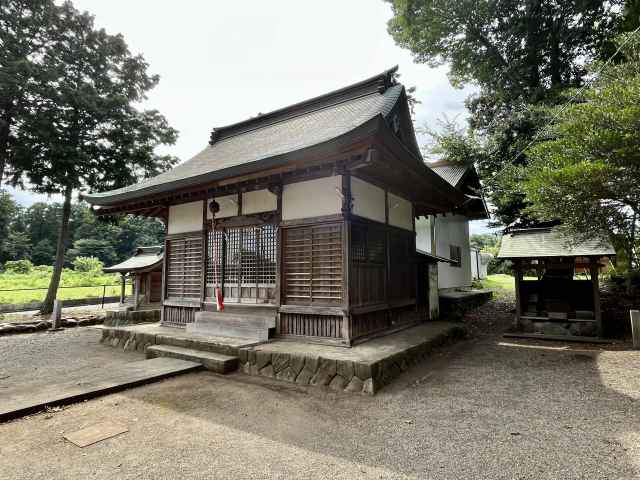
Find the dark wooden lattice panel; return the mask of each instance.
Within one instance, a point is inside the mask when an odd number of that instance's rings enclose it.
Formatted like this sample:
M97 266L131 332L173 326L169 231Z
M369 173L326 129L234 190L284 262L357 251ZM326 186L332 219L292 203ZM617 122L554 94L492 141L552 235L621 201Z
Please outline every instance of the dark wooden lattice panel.
M273 300L275 290L277 269L277 226L270 224L262 225L230 228L208 232L207 283L207 296L212 298L214 287L219 286L224 274L224 282L225 298L231 301L269 301Z
M343 271L342 224L324 224L312 226L290 228L283 230L283 296L285 303L306 305L311 304L336 305L341 303L343 296Z
M389 230L389 253L390 257L389 264L389 299L392 301L406 300L415 298L416 282L416 274L414 236L413 232L397 229Z
M353 306L369 305L382 303L386 301L386 233L384 227L372 224L353 224L351 232L351 260L352 266L350 278L351 289L350 294L350 301Z
M195 308L172 306L164 306L163 325L177 327L183 327L195 321L195 313L199 310Z
M186 238L171 239L167 241L167 267L166 298L178 300L199 300L201 296L202 268L202 258L203 250L201 237L190 237Z
M343 324L343 317L330 315L318 315L287 313L281 313L279 319L279 329L280 335L289 335L310 337L333 338L343 338L342 328Z
M221 262L223 245L223 232L219 230L209 230L207 236L207 251L206 274L206 281L207 287L217 285L219 285L223 271Z

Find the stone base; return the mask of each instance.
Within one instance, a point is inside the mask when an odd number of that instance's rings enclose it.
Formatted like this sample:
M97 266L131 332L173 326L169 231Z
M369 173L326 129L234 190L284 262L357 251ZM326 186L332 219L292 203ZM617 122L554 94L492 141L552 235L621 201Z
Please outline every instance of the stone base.
M284 341L277 341L239 350L240 367L245 374L267 377L298 384L324 387L337 391L361 393L372 395L412 366L423 360L436 347L456 338L464 336L465 331L460 325L444 322L429 322L347 349L343 348Z
M444 320L457 321L461 320L465 313L486 303L492 298L493 294L492 290L479 290L459 291L454 290L450 291L440 292L439 296L440 318Z
M111 326L115 327L119 326L134 325L144 323L152 323L159 322L161 318L161 309L139 310L130 310L122 308L124 309L106 311L106 317L104 321L104 326Z

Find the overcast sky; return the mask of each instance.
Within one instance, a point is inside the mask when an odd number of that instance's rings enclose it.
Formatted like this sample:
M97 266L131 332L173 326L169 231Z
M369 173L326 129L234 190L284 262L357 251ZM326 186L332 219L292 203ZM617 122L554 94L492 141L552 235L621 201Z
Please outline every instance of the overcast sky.
M386 30L386 24L391 15L390 6L381 0L326 0L322 1L290 0L233 2L217 0L187 0L177 1L141 0L74 0L75 7L95 15L97 25L112 34L121 32L133 53L143 54L150 66L150 72L160 74L160 83L150 94L146 107L158 109L180 133L177 143L166 150L185 161L206 146L212 128L237 122L356 82L399 64L402 84L417 87L416 125L436 128L438 119L447 118L463 121L465 116L464 100L473 89L456 90L448 83L446 67L434 69L413 62L409 52L396 46ZM39 198L25 192L16 192L21 203L28 204Z

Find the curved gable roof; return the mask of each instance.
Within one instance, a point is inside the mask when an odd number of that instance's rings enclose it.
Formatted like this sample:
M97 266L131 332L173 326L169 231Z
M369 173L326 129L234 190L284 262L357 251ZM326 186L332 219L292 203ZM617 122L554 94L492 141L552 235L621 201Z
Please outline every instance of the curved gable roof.
M194 157L166 172L133 185L101 193L83 194L83 198L95 205L106 206L139 198L152 194L167 193L177 188L192 186L233 175L236 167L252 167L256 170L261 169L261 162L273 157L324 143L354 130L377 116L387 117L401 98L404 87L400 84L395 84L392 78L397 67L357 84L266 114L235 124L213 130L210 144Z

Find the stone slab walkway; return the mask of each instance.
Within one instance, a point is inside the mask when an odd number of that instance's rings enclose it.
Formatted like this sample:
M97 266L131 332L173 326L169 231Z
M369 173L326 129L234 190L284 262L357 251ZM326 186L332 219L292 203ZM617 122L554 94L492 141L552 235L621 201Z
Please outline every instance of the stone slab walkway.
M156 381L172 376L201 369L202 365L193 362L169 358L156 358L135 362L82 369L69 376L53 377L50 382L45 385L41 384L35 389L33 385L14 382L0 391L0 422L20 417L50 407L74 403Z

